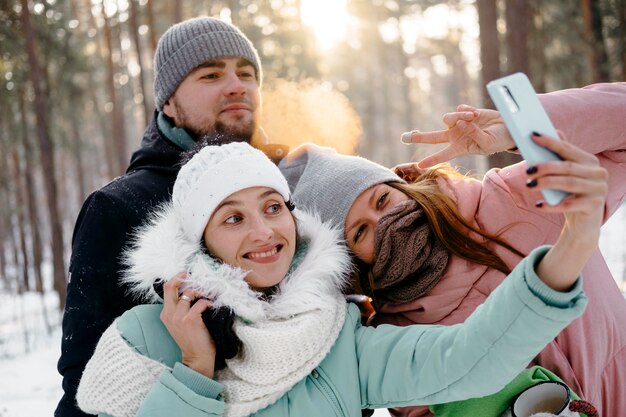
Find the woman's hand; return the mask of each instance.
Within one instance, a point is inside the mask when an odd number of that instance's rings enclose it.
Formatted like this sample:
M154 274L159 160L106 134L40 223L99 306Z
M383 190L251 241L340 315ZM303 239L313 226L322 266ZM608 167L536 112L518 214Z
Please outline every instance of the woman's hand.
M564 213L565 221L560 237L557 242L540 263L537 268L537 272L541 279L554 289L564 291L571 287L590 256L597 248L604 215L605 204L608 192L608 173L599 163L596 157L567 142L555 140L545 136L532 135L532 139L538 144L558 154L563 160L543 163L528 167L529 179L526 186L542 189L551 188L565 191L571 194L555 206L551 206L542 201L538 203L538 209L548 213Z
M445 148L417 162L420 168L427 168L435 165L464 155L471 154L487 155L515 148L515 145L499 113L493 110L479 109L466 105L459 105L456 112L446 113L442 119L449 129L430 132L415 131L402 134L403 143L448 144Z
M216 351L215 345L202 319L202 312L213 305L209 300L198 298L194 291L187 289L179 296L180 287L188 274L182 272L163 284L163 292L164 306L160 316L161 320L164 324L181 350L183 364L192 369L210 378L214 377L214 371Z

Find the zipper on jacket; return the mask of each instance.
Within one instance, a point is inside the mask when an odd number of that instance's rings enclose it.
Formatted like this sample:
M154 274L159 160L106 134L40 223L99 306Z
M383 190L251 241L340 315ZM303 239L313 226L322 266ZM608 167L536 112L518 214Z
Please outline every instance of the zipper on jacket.
M330 404L335 411L336 416L341 417L345 416L336 394L324 377L316 368L310 374L314 382L327 399Z

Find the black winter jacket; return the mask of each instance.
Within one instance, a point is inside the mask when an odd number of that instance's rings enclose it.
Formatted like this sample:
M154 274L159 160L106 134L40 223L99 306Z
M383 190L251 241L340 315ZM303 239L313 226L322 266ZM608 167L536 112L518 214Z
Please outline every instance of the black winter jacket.
M92 355L99 338L116 317L137 304L119 281L121 266L119 259L130 233L145 220L151 210L170 197L173 185L180 167L179 162L182 150L165 138L156 127L156 115L145 131L140 147L132 156L130 165L125 174L90 195L83 205L75 225L72 241L72 253L70 262L67 298L63 319L63 335L58 370L63 377L64 394L55 411L55 417L87 416L76 406L75 395L84 367Z

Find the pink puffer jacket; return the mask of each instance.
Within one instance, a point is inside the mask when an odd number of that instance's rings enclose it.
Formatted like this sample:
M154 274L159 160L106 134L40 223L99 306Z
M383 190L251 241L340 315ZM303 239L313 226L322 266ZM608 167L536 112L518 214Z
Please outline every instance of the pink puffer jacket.
M585 290L589 298L589 304L584 315L569 326L540 353L535 363L553 371L583 398L595 405L602 416L617 416L626 414L626 300L619 290L601 254L598 250L589 261L583 271ZM619 208L626 194L626 83L592 85L581 89L573 89L540 95L540 99L557 128L565 133L567 140L596 155L609 173L609 193L605 213L605 221ZM526 254L539 245L554 243L558 237L563 223L562 215L546 215L538 212L534 204L542 198L538 190L532 190L525 186L527 164L523 162L506 168L489 170L482 182L469 180L441 184L456 200L461 213L486 232L496 233L513 224L501 237ZM374 324L387 323L406 325L415 323L442 324L446 325L463 322L471 313L504 278L503 273L452 256L443 279L425 296L400 306L383 305L374 319ZM391 410L393 415L414 417L429 415L429 411L422 407ZM499 247L498 253L511 269L521 259Z

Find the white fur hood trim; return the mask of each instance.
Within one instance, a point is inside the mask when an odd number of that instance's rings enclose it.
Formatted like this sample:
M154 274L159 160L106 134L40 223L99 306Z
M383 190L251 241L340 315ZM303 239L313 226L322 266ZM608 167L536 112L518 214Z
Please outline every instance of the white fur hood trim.
M320 300L335 303L346 280L351 266L349 256L337 230L322 223L318 218L300 210L294 210L299 238L308 242L308 250L300 264L281 284L277 293L268 300L261 299L256 291L252 290L245 281L246 271L217 262L203 251L200 242L190 242L183 234L178 215L171 203L166 203L136 232L130 248L123 253L123 260L126 270L123 282L128 284L133 294L143 302L162 302L152 287L157 277L166 281L183 270L191 273L186 288L193 288L202 295L213 300L215 307L228 306L238 316L247 321L256 322L265 319L287 316L320 307Z

